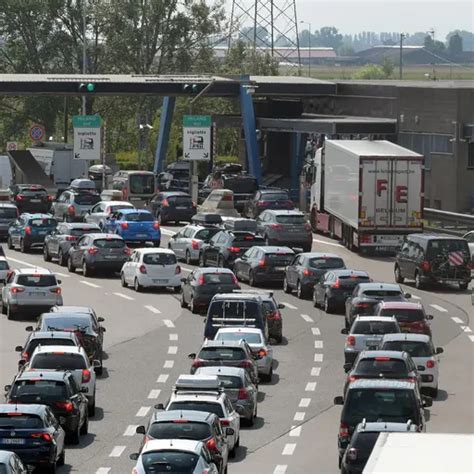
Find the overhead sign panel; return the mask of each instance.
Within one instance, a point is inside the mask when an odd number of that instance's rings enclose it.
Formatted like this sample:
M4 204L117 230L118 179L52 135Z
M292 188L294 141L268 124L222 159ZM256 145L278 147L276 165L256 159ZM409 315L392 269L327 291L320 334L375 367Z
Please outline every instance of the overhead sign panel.
M183 117L183 156L185 160L196 161L206 161L210 159L211 153L211 130L212 120L210 116L187 115Z
M74 158L82 160L100 160L101 156L101 146L102 120L100 116L96 115L92 115L88 116L73 116L74 138Z

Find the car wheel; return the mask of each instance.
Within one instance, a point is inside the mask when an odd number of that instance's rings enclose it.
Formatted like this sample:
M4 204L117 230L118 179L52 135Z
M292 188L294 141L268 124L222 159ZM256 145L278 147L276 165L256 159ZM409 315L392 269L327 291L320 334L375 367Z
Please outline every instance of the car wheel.
M253 412L252 415L249 419L248 417L246 421L247 426L251 426L250 427L254 426L255 418Z
M180 303L181 308L186 308L188 306L185 300L184 294L184 290L181 294Z
M91 416L95 416L96 407L95 396L94 394L93 404L92 402L92 404L88 406L88 415Z
M225 264L224 263L224 258L221 256L219 256L217 260L217 266L220 268L224 268Z
M121 272L121 286L125 288L127 288L128 287L128 283L127 283L123 272Z
M291 289L289 285L286 277L285 276L283 283L283 291L288 294L292 293L291 292Z
M404 278L401 274L401 271L398 265L396 265L394 270L395 280L397 283L401 284L404 282Z
M332 304L327 296L325 296L324 301L324 308L325 312L329 314L334 312L333 306Z
M24 253L28 252L29 248L30 247L26 245L23 238L22 240L21 238L20 245L20 250L23 254Z
M197 314L198 312L198 310L194 302L194 298L193 295L191 295L189 304L189 308L190 310L193 314Z
M2 300L1 307L1 313L3 314L7 314L7 308L5 304L4 304Z
M438 395L438 386L434 387L436 388L430 388L429 393L432 398L436 398Z
M206 260L203 253L200 253L199 258L199 266L202 267L206 267Z
M252 287L256 286L255 276L253 271L252 270L249 274L249 285Z
M186 250L185 257L185 263L189 265L193 264L192 263L192 262L191 256L189 250Z
M297 286L297 297L300 299L304 299L306 296L306 291L304 290L302 285L300 281L298 281Z
M66 257L65 257L63 252L62 249L59 249L58 256L58 263L59 265L64 267L66 265L67 261Z
M83 424L80 429L80 433L81 435L85 435L88 434L88 424L89 420L87 415L86 417ZM95 401L94 403L94 412L95 410ZM88 407L88 411L90 411L90 407Z
M73 432L69 433L69 442L74 445L78 445L80 442L80 434L81 428L78 421L78 424L76 428Z
M14 248L12 240L10 236L9 236L7 240L7 248L11 250L12 249Z
M156 240L158 241L154 241L153 244L155 248L159 248L161 244L161 240Z
M67 263L67 265L68 271L74 273L76 269L75 268L72 262L71 256L70 258L69 256Z
M8 321L9 320L13 320L15 315L15 314L12 310L10 304L7 304L6 311Z
M65 463L65 450L64 447L60 455L57 460L57 466L63 466Z
M319 306L319 304L317 300L316 292L314 290L313 293L312 299L313 303L313 306L316 308L320 307Z
M175 286L174 288L174 292L176 293L180 293L181 291L181 286Z
M90 268L87 264L85 260L84 260L82 264L82 269L84 278L85 277L90 277L92 273L91 269Z
M461 282L463 283L459 283L459 286L460 290L464 291L465 290L468 288L468 282Z
M423 284L421 280L421 276L419 272L417 271L415 274L415 287L418 289L422 289L424 285Z
M55 474L57 470L57 461L53 461L52 463L47 464L44 471L42 472L45 472L49 474Z
M134 290L137 292L142 292L143 290L143 289L142 285L140 285L138 280L139 279L135 278L134 283Z
M49 253L47 245L45 244L43 248L43 258L45 262L47 262L51 261L51 257Z
M262 376L263 381L267 382L271 382L272 381L273 373L273 368L271 368L269 374L266 374Z

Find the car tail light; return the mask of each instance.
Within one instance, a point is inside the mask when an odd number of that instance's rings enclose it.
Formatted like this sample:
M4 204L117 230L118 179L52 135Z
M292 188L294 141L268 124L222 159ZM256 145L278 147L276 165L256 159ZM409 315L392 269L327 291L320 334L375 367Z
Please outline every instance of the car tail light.
M91 379L91 373L89 369L83 369L82 372L82 383L88 383Z
M197 359L193 361L192 365L194 368L198 368L203 366L204 365L202 360Z
M435 361L431 360L428 360L426 364L426 367L430 369L435 367Z
M226 419L221 419L220 421L222 426L230 426L230 420Z
M145 265L141 265L139 268L140 273L145 274L147 273L146 267Z
M129 227L129 226L128 222L122 222L120 225L123 230L127 230Z
M75 241L78 239L74 236L73 236L67 235L69 236L66 236L65 240L68 241Z
M240 388L238 394L238 399L241 400L247 400L249 398L247 389L245 388Z
M162 202L162 207L169 207L169 201L166 199L165 198Z
M194 250L198 250L199 248L199 243L198 241L193 239L191 242L192 249Z
M47 442L52 442L52 436L48 433L32 433L30 436L33 438L37 439L41 439Z
M222 197L222 201L233 201L233 195L231 194L224 194Z
M353 382L359 379L359 377L358 376L350 375L348 378L349 383Z
M408 382L415 383L417 379L413 377L410 377L406 379L407 381Z
M22 287L13 287L12 290L11 290L13 294L17 294L25 291L26 290Z
M160 223L157 221L156 221L153 223L153 227L155 230L159 230L160 228Z
M287 200L289 201L285 201L286 206L290 209L293 209L294 208L294 204L292 200Z
M175 273L176 275L181 273L181 267L178 265L177 264L175 271Z
M30 235L32 232L32 228L30 226L26 226L25 229L25 234Z
M272 224L269 226L273 229L277 230L281 230L283 226L280 224Z
M68 206L67 213L72 216L76 215L75 214L75 207L73 205L69 205L71 206Z
M342 438L348 438L349 436L349 426L345 423L340 423L339 433L339 437Z
M359 240L359 242L363 244L367 244L372 243L372 235L360 235Z
M47 198L47 200L52 202L53 200L54 202L54 196L50 195L48 195Z
M268 353L267 352L265 349L260 349L257 354L258 356L263 358L263 357L267 356Z
M423 261L420 266L423 271L428 272L430 269L430 265L429 261Z
M26 361L30 360L29 359L29 353L27 352L23 352L21 355L22 359L24 359Z
M390 361L390 357L375 357L375 361Z
M279 311L274 311L270 313L269 313L267 317L267 320L274 321L281 320L281 315Z
M54 403L57 408L64 410L69 413L73 411L74 407L72 403L71 402L63 401L59 401Z
M355 338L355 336L348 336L346 339L346 341L347 345L354 346L356 341Z
M358 303L353 306L356 308L369 308L370 305L367 303Z
M252 362L249 361L249 360L246 360L242 361L239 365L239 367L246 368L251 368L252 366Z
M312 231L311 225L308 223L306 223L305 226L304 225L306 231Z
M232 275L232 279L234 284L237 285L239 284L237 277L233 274Z
M153 438L147 435L145 435L144 438L144 443L146 443L151 440L153 439Z
M332 288L336 289L340 288L341 284L340 285L340 281L338 278L335 283L332 286Z
M15 199L18 201L20 201L24 200L24 196L20 194L18 194Z
M305 268L303 272L304 277L305 276L309 276L313 275L313 273L310 269L306 268Z
M131 254L131 249L129 247L125 247L124 250L124 254L128 256L132 255Z
M93 246L91 247L87 250L88 254L92 254L91 255L95 254L100 250L97 247Z
M260 207L267 207L269 204L269 202L265 201L259 201L258 203L257 201L257 206Z
M193 200L192 205L192 207L195 208L197 207L196 201L195 203Z
M217 452L218 450L217 445L214 439L211 439L206 442L206 447L207 447L209 451L213 452Z
M204 285L205 283L205 276L203 275L201 275L198 280L198 285Z
M347 452L347 458L352 461L353 461L357 460L357 456L358 452L357 449L353 448L350 448Z
M54 293L58 295L61 295L61 291L62 292L60 287L55 287L57 288L51 288L49 291L52 293Z
M266 265L266 259L264 258L260 260L258 264L258 265L260 268L264 268Z
M228 248L229 252L233 253L237 253L241 251L241 248L239 247L235 247L233 246Z

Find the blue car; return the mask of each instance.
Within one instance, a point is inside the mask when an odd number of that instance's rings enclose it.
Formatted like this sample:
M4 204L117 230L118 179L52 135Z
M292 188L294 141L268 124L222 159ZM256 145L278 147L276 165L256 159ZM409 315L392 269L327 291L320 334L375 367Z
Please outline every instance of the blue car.
M155 219L150 211L138 209L120 209L107 218L104 227L104 232L113 233L121 236L127 243L139 243L152 242L155 247L159 247L161 240L160 223Z
M26 252L33 248L43 247L46 236L50 234L57 226L57 221L49 214L36 213L34 214L24 213L8 228L8 236L7 245L9 249L20 248L21 252Z

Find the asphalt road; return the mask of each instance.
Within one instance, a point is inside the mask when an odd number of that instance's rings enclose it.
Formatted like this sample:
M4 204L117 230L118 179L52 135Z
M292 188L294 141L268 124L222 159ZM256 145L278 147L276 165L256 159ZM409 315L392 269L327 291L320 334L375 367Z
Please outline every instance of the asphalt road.
M134 463L128 457L139 447L140 435L134 435L136 425L146 424L155 404L167 400L173 383L180 373L189 373L190 362L186 355L199 349L204 329L203 317L181 309L177 295L168 291L136 293L131 289L122 289L118 278L83 278L81 273L72 274L53 262L45 264L41 254L23 254L13 251L6 251L10 263L17 267L38 265L58 272L62 281L64 304L90 305L106 320L104 374L98 381L96 416L90 421L89 432L77 447L69 446L66 453L66 465L57 471L61 473L73 472L105 474L131 472ZM284 321L284 342L274 347L275 364L273 382L260 385L258 419L254 427L241 429L241 446L229 467L229 473L263 474L278 473L338 473L336 439L339 423L340 407L332 405L334 396L341 394L345 374L342 368L344 336L339 333L343 325L343 315L328 315L312 306L311 302L276 290L276 300L287 303L287 308L282 310ZM432 323L435 345L444 347L445 352L441 357L439 394L428 414L427 432L474 433L474 375L472 366L474 343L474 324L469 319L474 313L469 293L445 290L421 291L410 288L412 294L421 300L434 319ZM2 386L12 381L18 358L13 347L23 344L27 335L24 329L31 321L8 321L4 315L0 320L0 381ZM393 281L393 265L391 259L365 258L352 253L333 241L317 236L312 249L339 253L350 267L369 271L372 277L381 281ZM165 227L163 245L177 228ZM182 264L186 272L192 268Z

